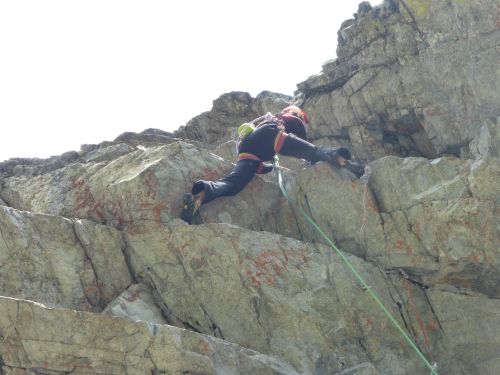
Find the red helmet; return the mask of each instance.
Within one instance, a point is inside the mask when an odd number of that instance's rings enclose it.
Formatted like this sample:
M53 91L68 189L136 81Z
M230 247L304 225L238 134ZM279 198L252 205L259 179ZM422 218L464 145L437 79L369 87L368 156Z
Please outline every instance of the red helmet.
M292 105L283 109L280 113L280 115L284 115L286 114L298 117L306 124L309 124L309 118L306 112L300 108L294 105Z
M307 139L306 134L305 125L308 124L309 120L307 113L298 107L292 105L282 110L277 116L283 123L285 128L285 132L292 133L301 138L305 140Z

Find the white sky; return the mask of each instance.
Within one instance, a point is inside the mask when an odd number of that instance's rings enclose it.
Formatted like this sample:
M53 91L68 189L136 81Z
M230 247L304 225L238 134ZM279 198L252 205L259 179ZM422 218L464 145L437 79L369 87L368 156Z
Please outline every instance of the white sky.
M81 144L112 140L125 131L139 132L150 127L172 131L212 106L212 101L224 93L232 91L247 91L254 97L265 89L292 95L298 83L321 71L321 64L334 57L340 23L352 16L361 0L254 0L250 1L224 0L170 1L58 0L6 0L0 2L0 161L13 157L47 157L72 150L79 150Z

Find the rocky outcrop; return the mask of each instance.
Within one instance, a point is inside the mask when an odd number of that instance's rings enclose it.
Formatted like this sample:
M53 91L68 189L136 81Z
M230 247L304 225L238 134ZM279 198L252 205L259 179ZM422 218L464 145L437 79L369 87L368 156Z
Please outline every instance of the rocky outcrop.
M70 151L58 156L53 156L47 159L29 158L14 158L0 163L0 178L5 178L15 176L24 176L31 177L51 172L65 167L73 163L104 162L109 162L113 160L137 150L143 150L148 147L165 145L180 141L182 139L177 138L171 133L156 129L146 129L140 133L126 132L117 137L114 141L105 141L99 144L82 144L80 151ZM191 143L204 148L213 148L213 146L201 143L194 140L190 140Z
M127 225L141 224L148 221L159 222L167 222L177 217L181 208L182 195L191 188L192 182L198 179L210 180L222 175L231 169L231 163L205 149L199 148L184 142L177 142L169 145L153 147L135 151L109 162L74 163L64 168L32 178L27 176L12 177L5 180L0 196L12 206L22 210L87 219L121 228ZM256 178L237 199L233 199L234 205L230 207L223 203L216 202L204 213L203 218L208 221L224 221L252 229L265 229L273 231L276 226L273 222L275 207L279 202L280 193L277 186ZM268 202L262 205L258 201Z
M190 139L200 141L209 144L219 144L225 141L236 138L235 126L237 127L243 123L258 117L267 112L277 113L283 108L289 105L293 98L282 94L264 91L255 98L244 92L233 92L222 95L213 102L213 106L211 110L203 113L189 121L186 125L181 127L174 133L177 137Z
M374 8L363 2L353 20L345 21L338 33L337 59L324 63L322 73L299 84L298 88L306 97L303 107L311 114L311 134L314 138L331 137L350 140L359 159L367 161L386 155L435 157L444 154L468 157L477 157L488 154L499 156L498 124L500 93L493 77L498 76L498 40L497 3L491 0L463 1L438 0L434 1L389 0Z
M82 146L81 150L46 159L13 159L0 164L0 296L0 330L0 374L239 374L372 375L427 374L431 372L370 297L373 290L428 361L437 363L439 375L497 375L500 364L500 258L498 251L500 232L498 93L493 78L496 68L493 57L499 36L494 24L495 7L492 1L430 1L390 0L374 8L363 1L354 19L344 22L339 33L338 59L324 64L322 73L301 83L296 98L265 92L254 98L245 93L233 92L216 99L212 110L197 117L173 134L155 129L119 135L114 141ZM178 220L182 196L196 179L216 179L229 171L236 155L233 134L240 123L301 100L312 118L308 131L317 145L349 145L359 159L369 161L373 172L366 186L347 171L320 162L310 167L301 161L283 159L281 171L291 203L284 198L274 173L256 177L238 196L220 198L202 207L192 226ZM362 286L299 211L307 213L342 250L368 284Z

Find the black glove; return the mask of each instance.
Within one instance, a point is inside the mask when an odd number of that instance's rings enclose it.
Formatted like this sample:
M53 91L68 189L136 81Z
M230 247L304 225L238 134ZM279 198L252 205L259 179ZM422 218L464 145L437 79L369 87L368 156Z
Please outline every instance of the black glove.
M318 161L322 161L330 164L337 167L341 167L341 166L336 159L337 154L347 160L350 160L351 156L350 152L347 148L341 147L320 147L316 150L314 162Z
M354 163L353 163L349 160L348 160L345 165L345 168L355 175L359 178L363 176L365 173L365 166Z

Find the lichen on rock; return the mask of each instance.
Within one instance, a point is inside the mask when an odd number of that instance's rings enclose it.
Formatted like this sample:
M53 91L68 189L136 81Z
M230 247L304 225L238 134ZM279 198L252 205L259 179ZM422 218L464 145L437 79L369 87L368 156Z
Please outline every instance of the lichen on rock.
M500 172L499 91L496 83L498 42L497 5L494 0L386 0L376 7L362 1L353 19L345 21L338 32L337 58L323 64L322 72L300 83L294 97L265 91L254 98L243 92L226 93L214 101L213 107L173 133L151 128L139 133L126 132L114 139L46 159L12 159L0 164L0 296L0 374L240 374L371 375L427 374L431 371L397 331L367 291L295 207L307 213L339 247L429 362L437 362L439 374L496 375L500 364L500 251ZM202 206L193 226L178 219L184 194L197 179L215 180L231 170L236 157L234 134L239 125L269 111L275 113L291 103L299 104L309 113L308 138L319 146L348 146L357 160L369 164L373 172L366 186L345 170L320 162L311 166L299 160L283 158L281 172L293 206L283 196L274 173L256 177L239 195L221 198Z

